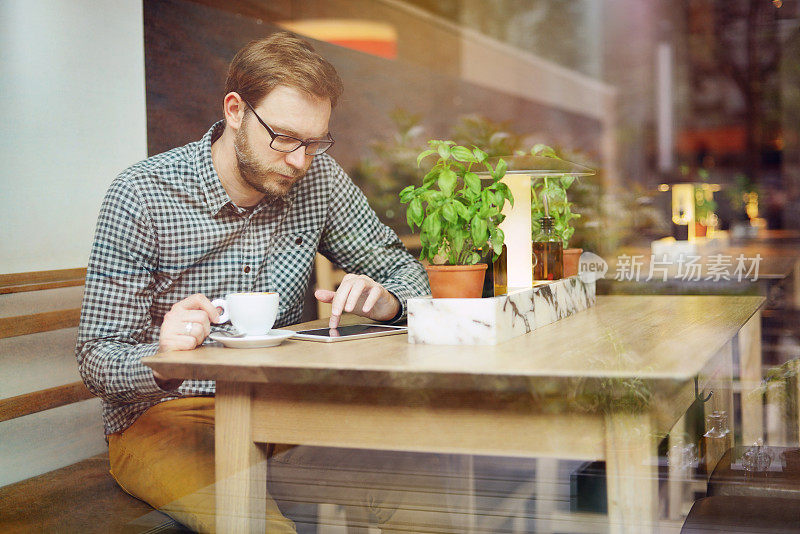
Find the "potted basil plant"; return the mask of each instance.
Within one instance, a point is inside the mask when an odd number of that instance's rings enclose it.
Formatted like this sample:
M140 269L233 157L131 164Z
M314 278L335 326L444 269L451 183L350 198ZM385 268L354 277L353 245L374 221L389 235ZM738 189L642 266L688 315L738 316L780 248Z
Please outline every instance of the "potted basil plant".
M572 175L566 174L562 175L544 176L532 182L532 239L536 241L541 231L539 221L545 214L544 198L548 198L548 215L554 219L554 231L561 239L563 246L563 278L577 275L580 256L584 250L580 248L568 248L569 241L575 231L572 221L580 217L579 213L574 213L572 209L574 204L568 200L567 191L576 178ZM541 144L536 144L531 151L532 156L548 157L561 160L552 147Z
M419 227L422 247L421 258L431 263L427 267L433 298L480 298L487 264L479 262L490 248L495 262L501 252L504 242L504 233L498 226L504 218L501 212L506 201L513 203L513 197L508 187L500 181L506 173L507 165L501 158L494 167L488 160L487 154L479 148L460 146L449 140L432 140L427 143L431 148L420 153L417 159L417 165L430 156L437 156L436 161L424 177L420 186L410 185L400 192L400 201L407 205L407 221L412 231ZM481 180L476 171L483 173L487 170L491 179Z

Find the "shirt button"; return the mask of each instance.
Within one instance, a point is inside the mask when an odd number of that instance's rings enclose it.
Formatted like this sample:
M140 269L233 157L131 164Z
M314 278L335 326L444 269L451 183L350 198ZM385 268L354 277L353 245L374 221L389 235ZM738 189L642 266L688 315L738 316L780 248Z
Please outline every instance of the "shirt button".
M297 237L295 240L295 244L297 245L301 245L303 242L303 238L301 237Z
M250 266L245 266L243 270L245 274L246 273L249 273L251 269L250 270Z

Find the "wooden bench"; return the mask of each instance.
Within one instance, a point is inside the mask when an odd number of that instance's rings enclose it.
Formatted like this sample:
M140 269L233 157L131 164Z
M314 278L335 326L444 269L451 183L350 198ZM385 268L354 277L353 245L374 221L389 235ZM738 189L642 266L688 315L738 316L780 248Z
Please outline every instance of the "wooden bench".
M109 473L108 454L102 454L51 472L0 488L0 527L5 533L55 532L92 534L157 532L161 533L190 532L172 519L126 493L118 486Z
M110 476L107 452L27 479L0 487L0 526L3 532L79 532L84 533L131 532L187 532L180 524L123 491ZM66 329L73 329L79 324L80 308L61 306L59 297L71 304L76 300L72 290L68 298L63 298L63 291L49 291L83 286L86 269L69 269L64 270L0 275L0 298L4 299L0 321L0 342L15 342L15 348L26 347L23 358L27 355L38 358L36 351L42 343L41 334ZM72 382L0 398L0 424L9 425L14 420L82 402L94 398L81 381ZM70 343L69 347L59 347L64 352L71 352L74 335L56 336L60 343ZM8 374L0 384L0 391L13 391ZM13 365L33 365L38 362L18 358ZM40 439L58 441L59 435L42 435ZM3 354L7 364L12 355ZM47 311L37 311L43 307L54 308Z

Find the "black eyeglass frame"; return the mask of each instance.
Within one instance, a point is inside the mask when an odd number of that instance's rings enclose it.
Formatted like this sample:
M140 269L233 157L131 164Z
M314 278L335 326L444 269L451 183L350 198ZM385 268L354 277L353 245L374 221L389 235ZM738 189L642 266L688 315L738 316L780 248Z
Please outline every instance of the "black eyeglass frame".
M269 125L265 123L257 113L252 105L247 100L242 99L245 103L252 111L260 123L267 131L271 138L270 144L270 148L279 152L286 153L291 153L304 146L306 147L305 154L311 156L320 155L328 151L333 146L335 142L329 132L327 135L327 139L320 139L302 140L292 136L283 134L277 134ZM297 146L290 150L284 150L274 147L273 145L277 137L279 137L292 140L298 142ZM306 150L314 143L319 143L322 142L326 142L330 143L324 150L314 153L310 153Z

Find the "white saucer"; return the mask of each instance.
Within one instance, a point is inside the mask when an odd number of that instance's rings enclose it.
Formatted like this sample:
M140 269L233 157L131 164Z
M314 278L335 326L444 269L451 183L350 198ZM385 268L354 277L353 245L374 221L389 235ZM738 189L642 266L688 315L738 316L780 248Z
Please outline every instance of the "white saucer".
M285 340L293 336L296 332L289 330L272 329L267 335L235 337L222 332L214 332L210 334L210 338L223 344L224 346L232 348L259 348L279 345Z

